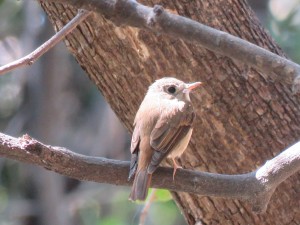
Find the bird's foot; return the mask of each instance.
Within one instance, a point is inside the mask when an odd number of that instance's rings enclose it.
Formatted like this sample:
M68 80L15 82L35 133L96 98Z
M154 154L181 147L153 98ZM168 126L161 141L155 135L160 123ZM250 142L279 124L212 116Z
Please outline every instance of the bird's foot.
M182 167L178 165L177 164L174 158L173 160L172 158L173 162L173 169L174 167L173 174L173 182L175 179L176 170L179 169L177 168L182 169Z

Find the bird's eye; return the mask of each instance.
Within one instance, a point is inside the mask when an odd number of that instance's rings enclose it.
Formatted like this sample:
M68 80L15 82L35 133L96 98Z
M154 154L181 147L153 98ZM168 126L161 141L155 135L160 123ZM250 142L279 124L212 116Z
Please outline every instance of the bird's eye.
M174 94L176 91L176 87L175 86L172 86L168 87L167 91L171 94Z

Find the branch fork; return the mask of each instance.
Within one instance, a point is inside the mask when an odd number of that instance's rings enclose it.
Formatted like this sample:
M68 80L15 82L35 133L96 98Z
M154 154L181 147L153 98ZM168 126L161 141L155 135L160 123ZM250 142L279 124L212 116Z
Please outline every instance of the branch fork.
M158 25L157 21L162 14L164 13L164 9L163 7L159 5L155 5L153 9L149 15L147 20L147 24L150 29L156 28L154 29L157 31L161 29Z

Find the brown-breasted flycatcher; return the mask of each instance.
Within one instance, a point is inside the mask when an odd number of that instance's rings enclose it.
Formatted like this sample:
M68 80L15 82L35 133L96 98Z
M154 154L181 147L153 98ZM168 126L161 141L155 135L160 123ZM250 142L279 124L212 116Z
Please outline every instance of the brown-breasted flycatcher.
M179 167L176 163L175 158L180 157L186 148L190 140L193 128L193 123L195 115L189 94L193 89L199 86L201 82L190 83L188 84L174 78L166 77L156 81L150 86L146 95L137 112L134 122L134 130L131 143L131 154L132 154L130 167L129 180L134 174L135 176L130 196L130 200L143 200L147 197L148 189L150 185L152 174L156 169L164 158L169 158L173 160L174 167L173 180L177 168Z

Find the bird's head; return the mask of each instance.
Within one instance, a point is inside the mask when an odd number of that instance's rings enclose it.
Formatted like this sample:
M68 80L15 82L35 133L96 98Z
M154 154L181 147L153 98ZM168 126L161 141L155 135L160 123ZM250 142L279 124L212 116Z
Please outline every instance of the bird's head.
M158 80L157 80L149 87L148 94L154 95L158 95L160 98L167 99L171 100L176 99L180 101L190 101L189 93L200 85L201 85L201 82L188 83L184 83L184 82L175 78L169 77L165 77Z

